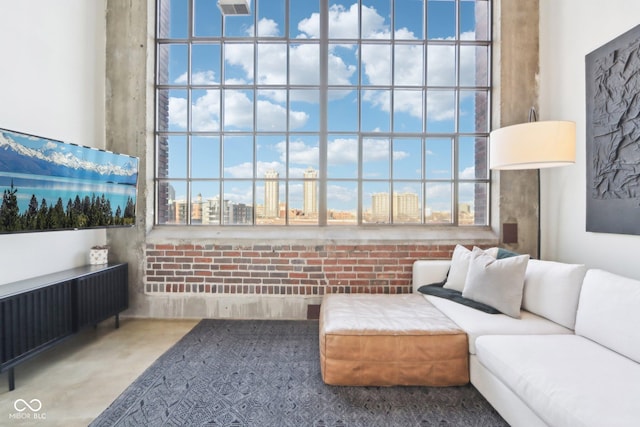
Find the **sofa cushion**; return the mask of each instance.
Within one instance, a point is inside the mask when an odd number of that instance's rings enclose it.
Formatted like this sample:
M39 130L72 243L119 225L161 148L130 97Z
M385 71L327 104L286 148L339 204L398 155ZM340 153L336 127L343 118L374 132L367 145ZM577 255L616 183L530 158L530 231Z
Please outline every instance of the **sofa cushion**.
M474 248L470 259L468 272L462 296L488 305L512 317L519 318L522 301L523 286L529 255L522 255L498 260L478 248Z
M477 337L484 335L509 335L532 334L572 334L573 331L547 319L523 310L520 315L520 320L501 314L488 314L443 298L429 295L423 296L465 331L469 338L469 352L475 355L475 341Z
M586 337L603 345L640 363L640 281L631 279L601 270L590 269L586 274L582 288L578 308L575 329L576 334Z
M587 268L583 265L537 260L533 259L529 261L525 275L522 308L551 320L571 329L575 328L575 319L580 291Z
M450 289L454 289L461 292L463 291L466 279L472 252L472 251L461 245L456 245L452 256L451 263L444 288ZM496 258L498 254L498 247L487 249L485 252L494 258Z
M627 426L638 425L639 414L638 397L640 393L640 365L585 338L574 335L538 335L534 336L484 336L476 339L477 360L516 394L549 425L560 426Z

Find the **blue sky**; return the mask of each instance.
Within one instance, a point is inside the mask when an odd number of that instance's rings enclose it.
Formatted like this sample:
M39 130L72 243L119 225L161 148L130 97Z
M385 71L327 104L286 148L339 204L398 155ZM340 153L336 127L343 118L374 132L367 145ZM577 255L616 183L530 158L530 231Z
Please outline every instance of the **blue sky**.
M191 84L208 86L192 91L191 130L217 132L221 127L232 132L252 132L255 119L257 131L274 132L269 135L257 135L255 165L248 156L253 149L251 136L226 137L222 165L216 160L220 142L216 137L193 137L191 177L204 179L222 176L226 179L241 179L262 176L266 170L276 169L282 177L301 178L304 168L318 166L318 137L303 134L319 130L318 91L312 88L291 91L287 107L286 92L279 87L287 82L287 71L292 84L313 85L319 82L319 50L317 44L304 42L318 39L318 1L291 1L289 35L302 41L288 45L281 39L287 31L283 1L269 0L251 4L251 17L228 17L225 36L244 37L255 34L253 15L257 13L259 35L273 37L274 43L260 44L255 65L252 42L227 45L224 59L220 61L220 45L207 41L193 47ZM424 85L434 86L427 95L426 131L430 133L453 133L455 129L455 92L445 87L455 85L455 49L453 45L428 46L426 53L421 42L425 29L421 18L424 5L422 0L404 0L396 2L403 8L396 10L395 28L391 28L389 0L363 0L361 28L365 39L360 49L356 44L336 43L330 46L329 71L329 112L328 177L339 179L356 179L358 145L355 135L359 117L366 136L363 141L363 179L421 179L421 162L425 164L425 177L429 179L451 179L452 175L451 138L435 137L427 140L424 160L420 139L410 137L393 140L374 136L381 132L419 133L423 131ZM460 132L488 131L474 128L475 93L470 87L486 85L486 81L476 82L475 55L487 55L486 49L466 46L461 51L461 85L470 88L460 94ZM455 1L427 1L428 15L426 38L430 40L450 40L456 37ZM336 2L330 1L330 39L347 39L357 37L358 9L352 1ZM222 20L214 0L195 0L195 36L220 37ZM188 129L186 89L170 90L169 130L181 132ZM187 85L187 49L185 45L172 45L169 51L170 65L167 84ZM169 178L185 178L187 173L186 142L185 137L171 137ZM187 33L186 0L172 0L170 37L184 37ZM461 1L460 39L474 41L476 1ZM474 174L473 138L462 139L458 168L460 176L472 178ZM355 188L353 183L336 181L328 206L352 206ZM225 90L223 114L220 110L220 85L223 73L226 85L258 84L266 86L255 93L249 90ZM251 184L238 182L225 188L240 202L251 203ZM192 195L212 196L218 193L217 183L211 182L193 185ZM390 85L393 65L395 69L395 83L404 87L394 92L395 107L391 110L388 91L378 90L375 85ZM391 47L367 42L391 38L391 32L404 43L396 46L392 57ZM357 91L349 85L357 85L359 74L362 80L362 111L358 112ZM448 207L451 191L449 186L439 186L437 191L443 191L443 205ZM388 184L369 183L370 190L388 191ZM290 133L287 171L286 152L287 110ZM412 192L416 184L399 182L395 192L402 186ZM186 188L175 188L178 196L186 194ZM253 117L253 103L257 103L257 117ZM261 190L256 188L256 200L260 202ZM286 70L288 53L291 67Z

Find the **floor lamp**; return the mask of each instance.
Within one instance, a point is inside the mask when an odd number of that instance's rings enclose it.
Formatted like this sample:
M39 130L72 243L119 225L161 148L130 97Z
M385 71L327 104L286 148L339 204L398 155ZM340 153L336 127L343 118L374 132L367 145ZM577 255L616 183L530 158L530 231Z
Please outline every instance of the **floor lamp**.
M576 127L574 122L566 121L536 121L535 111L533 108L530 113L529 122L505 127L490 132L489 146L490 170L512 170L537 169L538 189L538 206L537 257L540 258L541 247L540 188L540 169L543 168L563 166L575 163L575 153Z

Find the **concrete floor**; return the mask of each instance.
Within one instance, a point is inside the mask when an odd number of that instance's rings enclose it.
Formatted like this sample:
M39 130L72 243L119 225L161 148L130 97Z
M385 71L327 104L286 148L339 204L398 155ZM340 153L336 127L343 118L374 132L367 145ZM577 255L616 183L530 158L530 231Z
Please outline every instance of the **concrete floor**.
M8 373L0 373L0 426L86 426L114 401L126 387L130 384L154 361L198 323L198 320L173 320L121 319L119 330L114 328L114 321L112 317L99 325L96 329L90 328L16 368L15 373L16 387L14 391L8 392ZM42 406L38 409L38 402L33 400L38 399ZM33 410L27 407L24 402L29 403Z

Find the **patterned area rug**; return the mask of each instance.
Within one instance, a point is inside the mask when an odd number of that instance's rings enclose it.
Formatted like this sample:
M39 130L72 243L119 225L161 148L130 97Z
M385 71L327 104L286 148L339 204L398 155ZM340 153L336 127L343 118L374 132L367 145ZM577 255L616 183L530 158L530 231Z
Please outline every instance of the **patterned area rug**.
M425 387L339 387L324 385L320 375L317 321L203 320L136 379L90 426L305 426L508 426L473 386L437 388Z

